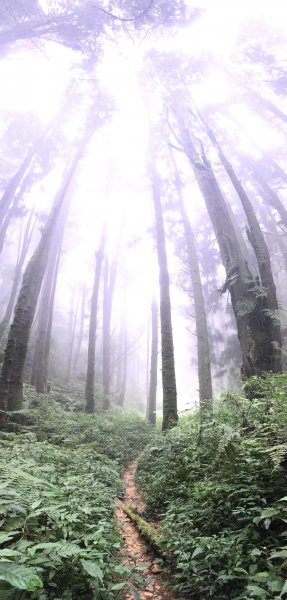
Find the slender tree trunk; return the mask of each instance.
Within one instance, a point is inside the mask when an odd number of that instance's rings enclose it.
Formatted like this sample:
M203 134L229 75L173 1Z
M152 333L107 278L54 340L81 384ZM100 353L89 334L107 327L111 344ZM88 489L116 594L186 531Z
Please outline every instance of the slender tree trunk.
M244 378L254 375L260 375L268 371L273 370L276 363L274 348L269 334L270 328L269 324L270 318L265 312L266 308L261 289L252 275L237 239L231 218L222 194L210 164L201 145L201 155L197 152L195 144L190 133L183 123L180 116L177 116L178 123L183 146L192 166L214 228L222 259L226 272L226 281L222 289L222 293L229 289L233 310L235 315L242 356L242 374Z
M125 322L123 343L123 353L122 362L123 366L122 371L122 378L118 400L118 405L122 407L123 407L125 401L127 382L128 359L128 344L127 327Z
M249 96L252 105L259 109L260 112L262 112L262 108L274 116L282 122L287 123L287 115L269 100L256 92L247 87L248 91L247 97Z
M147 318L147 323L146 328L147 326L146 343L146 416L148 420L148 405L149 397L150 375L150 317L149 312Z
M75 334L78 315L80 296L79 289L78 294L77 300L75 305L75 290L73 290L71 302L70 318L69 333L69 348L67 364L66 377L66 383L70 383L72 364L73 352L74 348Z
M278 304L275 285L272 271L269 251L251 202L246 192L236 174L231 164L227 159L213 131L205 124L205 127L210 139L216 148L220 159L240 199L242 205L249 225L248 236L250 242L253 248L258 264L262 287L262 310L265 310L265 327L266 345L269 345L270 353L269 370L276 372L281 372L282 368L282 341L280 323L278 320Z
M287 211L283 204L281 200L270 186L265 179L261 174L259 170L253 167L252 170L253 177L257 186L258 191L264 200L276 210L280 217L282 223L287 230Z
M46 339L49 316L49 310L51 299L51 291L54 278L55 266L55 261L57 257L57 250L51 254L49 258L48 267L45 275L40 304L39 313L36 342L34 354L34 359L35 367L33 364L33 370L35 374L35 382L37 393L42 394L46 393L47 387L45 353Z
M46 335L45 348L45 369L44 376L46 389L48 389L48 383L49 365L51 342L54 311L55 298L58 278L58 276L61 259L62 254L59 248L58 257L57 255L56 264L53 278L48 315L48 322Z
M43 230L42 237L35 251L26 268L15 309L14 318L9 331L0 380L0 411L21 409L23 400L23 380L24 366L32 324L36 309L40 291L47 264L54 233L64 200L72 178L83 150L83 147L75 157L68 171L61 189L54 202L54 206Z
M122 321L121 320L119 336L118 348L116 365L117 371L116 381L117 403L118 405L119 403L119 399L123 376L123 366L124 344L124 330Z
M20 281L22 273L23 266L27 255L35 223L31 226L34 215L33 211L31 211L25 230L21 251L16 265L14 275L13 282L8 302L4 316L0 325L0 340L2 339L5 332L9 324L12 314L15 302Z
M281 179L282 182L287 183L287 174L281 166L273 160L272 159L268 161L272 170L273 174L278 178Z
M159 272L160 298L161 343L162 353L162 374L163 396L163 420L162 427L163 431L167 430L176 425L178 420L177 405L177 395L175 371L173 336L171 314L170 289L168 267L165 240L164 222L163 217L160 193L160 182L158 174L155 167L155 157L151 156L152 191L155 214L156 232L156 238Z
M1 231L6 218L7 218L7 212L9 209L17 189L21 182L31 162L35 152L35 146L28 151L26 156L15 175L11 180L3 194L0 203L0 237L1 235ZM5 228L7 229L8 224ZM2 250L3 243L1 248Z
M85 395L86 404L85 411L92 414L95 410L95 398L94 394L95 378L95 362L96 340L97 325L98 305L98 300L100 280L104 254L105 240L105 227L103 227L99 247L96 253L96 257L94 279L91 303L91 308L89 330L88 352L87 369Z
M123 407L125 401L127 382L128 360L128 343L127 320L127 304L126 293L124 293L121 310L120 336L119 351L119 367L117 381L118 396L117 400L117 404L122 407Z
M78 370L77 369L80 354L82 345L84 330L85 317L86 303L86 286L84 285L83 284L82 291L81 312L79 332L77 338L77 344L74 358L73 367L74 371Z
M116 275L117 267L117 263L115 258L112 260L110 265L107 257L106 256L104 271L104 286L103 309L103 397L103 408L106 410L110 408L110 394L111 376L110 372L111 352L111 320L113 299Z
M149 387L148 402L147 419L149 424L155 425L156 421L156 408L157 386L158 357L158 307L156 298L153 298L151 309L152 319L151 317L152 333L151 360L150 369L150 378Z
M55 295L64 234L66 222L68 214L70 196L67 194L60 219L59 220L55 234L53 247L50 253L47 271L45 277L39 312L38 333L35 351L35 379L36 389L38 393L46 393L48 386L48 367L50 350L51 334L53 318Z
M199 391L200 410L202 418L207 418L211 416L212 408L212 382L210 356L206 311L198 259L196 248L196 244L194 236L183 201L182 195L180 192L180 206L184 227L188 258L193 293L197 344L198 369Z

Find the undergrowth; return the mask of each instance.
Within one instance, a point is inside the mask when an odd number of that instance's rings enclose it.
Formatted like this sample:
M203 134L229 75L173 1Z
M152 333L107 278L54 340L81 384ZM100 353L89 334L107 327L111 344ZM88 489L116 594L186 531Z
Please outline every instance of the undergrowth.
M212 598L223 600L245 600L258 597L263 600L287 598L287 494L286 477L287 455L287 375L248 380L248 394L252 387L253 401L238 394L225 394L216 407L212 422L200 426L198 413L194 413L182 420L180 426L172 430L163 438L159 436L155 443L145 452L140 461L137 476L139 485L146 499L148 517L161 520L162 530L161 545L172 568L176 589L187 598L205 600Z
M125 415L118 410L94 416L65 411L61 405L45 397L40 404L32 397L33 408L29 407L19 413L0 435L0 598L17 600L32 599L77 600L107 600L120 598L123 590L131 587L131 593L138 597L133 585L141 584L140 573L136 568L132 571L120 563L119 552L121 541L114 520L114 499L123 495L120 473L151 439L151 433L144 420L135 415Z

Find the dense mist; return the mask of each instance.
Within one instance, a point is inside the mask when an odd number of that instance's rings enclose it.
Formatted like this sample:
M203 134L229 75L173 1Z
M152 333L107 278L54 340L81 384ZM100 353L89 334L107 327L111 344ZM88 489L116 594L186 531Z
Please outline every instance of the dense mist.
M286 201L286 38L284 30L284 2L237 3L201 1L136 3L131 9L128 3L110 4L34 1L28 5L19 1L1 6L1 128L0 331L3 363L1 403L5 410L9 385L18 393L17 407L22 405L22 381L34 384L42 394L60 382L84 392L90 410L115 403L145 411L153 372L157 374L154 392L160 409L163 397L178 405L180 412L211 399L222 388L239 388L241 378L266 371L280 372L285 363L287 222ZM17 346L17 336L8 340L24 318L26 331L14 375L5 363L5 350ZM36 277L30 267L38 261Z

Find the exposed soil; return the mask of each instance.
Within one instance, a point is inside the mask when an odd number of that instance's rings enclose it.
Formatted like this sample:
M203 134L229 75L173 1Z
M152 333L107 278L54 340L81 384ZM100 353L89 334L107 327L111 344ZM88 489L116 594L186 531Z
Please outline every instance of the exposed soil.
M144 570L138 573L146 582L145 588L137 591L141 600L153 599L158 600L174 600L174 595L167 585L166 578L157 561L158 557L154 551L147 544L141 537L135 526L129 519L123 511L121 502L119 502L115 514L118 525L124 539L124 545L122 551L122 563L130 567L144 566ZM124 475L123 480L126 494L123 503L130 505L140 512L144 509L144 504L136 488L135 481L135 475L138 459L131 463ZM125 600L133 600L135 598L126 592Z

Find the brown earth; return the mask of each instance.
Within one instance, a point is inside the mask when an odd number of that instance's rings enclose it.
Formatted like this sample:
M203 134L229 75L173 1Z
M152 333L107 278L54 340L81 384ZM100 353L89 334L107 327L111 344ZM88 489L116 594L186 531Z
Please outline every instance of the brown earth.
M143 589L138 590L138 595L141 600L174 600L175 596L169 588L166 581L166 577L157 561L158 557L154 551L150 548L142 538L135 526L129 519L123 511L122 506L124 504L130 505L140 512L144 509L144 504L136 488L135 481L135 475L138 459L131 463L124 475L123 479L125 490L125 497L122 504L119 500L115 514L117 523L124 539L124 545L121 551L123 564L132 567L137 567L142 566L143 570L137 572L146 584ZM125 595L125 600L134 600L133 596L127 592Z

